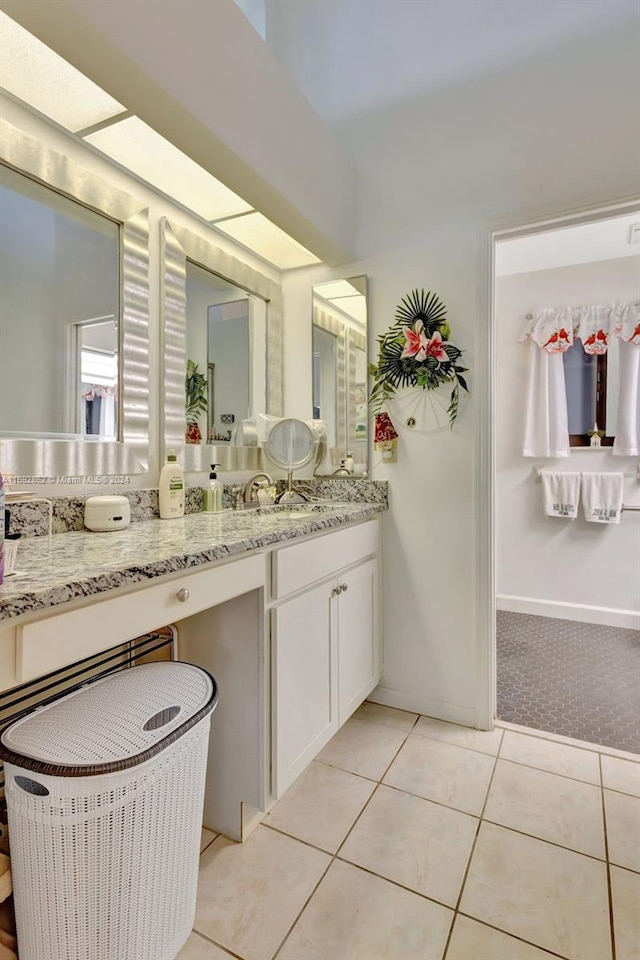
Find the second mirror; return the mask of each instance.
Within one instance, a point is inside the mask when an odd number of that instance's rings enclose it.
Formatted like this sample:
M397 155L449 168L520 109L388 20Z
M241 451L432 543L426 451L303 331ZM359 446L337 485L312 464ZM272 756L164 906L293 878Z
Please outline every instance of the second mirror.
M328 453L322 459L325 474L340 476L361 475L367 471L368 435L367 391L367 321L366 276L323 282L314 286L312 303L313 341L313 418L325 422Z

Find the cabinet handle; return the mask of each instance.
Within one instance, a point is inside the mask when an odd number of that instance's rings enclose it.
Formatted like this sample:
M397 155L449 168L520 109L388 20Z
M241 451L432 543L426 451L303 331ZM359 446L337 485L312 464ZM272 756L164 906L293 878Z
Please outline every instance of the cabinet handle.
M190 591L186 588L181 588L176 595L179 602L185 602L189 599L190 595Z
M340 588L340 592L346 592L348 589L348 585L347 583L343 583Z
M341 586L337 586L332 589L332 595L335 596L339 595L342 591L342 590Z

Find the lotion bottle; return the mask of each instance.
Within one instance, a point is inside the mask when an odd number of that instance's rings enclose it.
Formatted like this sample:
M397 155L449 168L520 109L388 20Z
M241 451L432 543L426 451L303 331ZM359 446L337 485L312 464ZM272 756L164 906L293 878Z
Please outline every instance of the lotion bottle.
M161 470L159 486L159 506L160 518L165 519L183 517L185 509L185 494L183 470L177 462L175 451L169 449L166 463Z
M217 464L212 464L208 487L204 492L204 512L219 512L224 509L223 498L224 487L222 483L217 477L215 470Z
M347 455L343 462L344 467L348 470L349 474L353 474L355 469L355 462L353 456L351 452L347 452Z

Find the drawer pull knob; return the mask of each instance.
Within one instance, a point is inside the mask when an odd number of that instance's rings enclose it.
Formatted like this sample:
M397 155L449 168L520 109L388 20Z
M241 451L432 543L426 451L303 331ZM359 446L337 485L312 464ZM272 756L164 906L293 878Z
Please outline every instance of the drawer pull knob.
M339 587L334 587L332 590L332 595L337 596L341 592L341 588L338 586Z
M186 588L181 588L177 593L177 599L181 602L185 602L189 599L190 595L190 591Z
M340 588L340 592L346 592L348 589L348 585L347 583L343 583Z

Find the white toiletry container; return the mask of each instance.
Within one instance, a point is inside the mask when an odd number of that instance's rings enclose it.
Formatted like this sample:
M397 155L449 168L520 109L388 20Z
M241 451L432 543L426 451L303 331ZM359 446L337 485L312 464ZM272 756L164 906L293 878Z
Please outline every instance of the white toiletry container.
M21 960L173 960L189 936L194 920L206 766L211 714L217 702L216 682L205 670L182 662L156 662L121 670L36 710L9 726L0 739L0 757L4 762L18 941Z
M130 523L130 504L127 497L117 495L88 497L85 503L84 524L88 529L97 532L102 532L125 529Z

